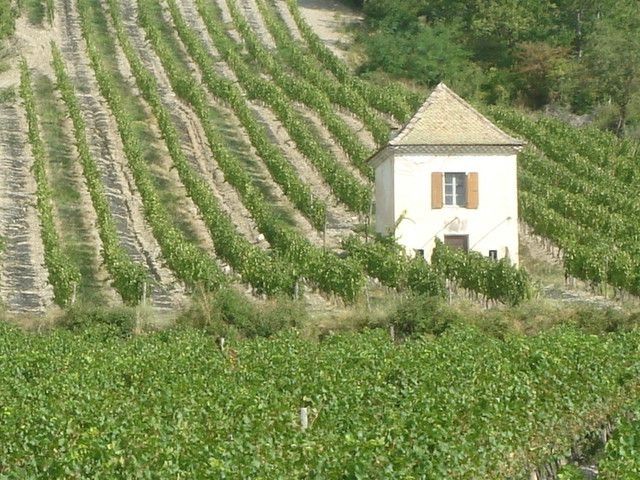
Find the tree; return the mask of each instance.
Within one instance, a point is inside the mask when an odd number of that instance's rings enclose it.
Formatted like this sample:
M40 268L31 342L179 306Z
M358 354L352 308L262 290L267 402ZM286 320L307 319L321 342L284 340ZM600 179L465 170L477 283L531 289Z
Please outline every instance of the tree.
M636 0L624 0L619 2L614 10L595 23L594 30L587 42L584 58L585 63L591 74L594 89L602 100L612 102L618 108L618 120L616 128L616 134L623 135L627 121L629 106L634 97L640 94L640 7Z

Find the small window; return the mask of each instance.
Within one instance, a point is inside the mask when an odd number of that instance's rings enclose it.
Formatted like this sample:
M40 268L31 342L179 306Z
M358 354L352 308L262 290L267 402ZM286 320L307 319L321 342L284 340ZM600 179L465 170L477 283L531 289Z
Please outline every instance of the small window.
M467 196L466 191L467 186L466 183L466 173L444 173L444 204L450 206L466 206L466 200Z
M497 260L497 250L489 250L489 258L493 260Z

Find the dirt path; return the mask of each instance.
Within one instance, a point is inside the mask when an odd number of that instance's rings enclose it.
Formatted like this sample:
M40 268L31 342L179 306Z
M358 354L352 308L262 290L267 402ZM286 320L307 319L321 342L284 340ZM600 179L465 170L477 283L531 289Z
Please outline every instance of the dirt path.
M274 40L268 30L256 3L255 0L237 0L240 10L253 30L266 48L270 50L275 49L276 45Z
M0 255L0 300L10 312L42 313L52 302L53 293L51 287L47 282L47 272L44 266L44 254L42 245L40 224L35 206L35 181L31 172L33 161L25 133L27 129L23 111L16 104L0 103L0 184L0 236L5 249Z
M152 306L163 309L172 309L180 304L182 286L168 269L163 265L160 255L160 249L143 217L141 200L134 187L132 177L125 164L125 158L115 122L106 104L99 93L97 83L88 62L75 3L71 0L64 0L57 4L56 18L62 23L63 40L61 49L66 60L70 76L77 89L77 94L85 121L90 149L99 167L107 198L116 227L121 244L134 261L147 267L153 282L149 298Z
M34 26L30 24L25 15L15 19L15 34L9 41L8 47L13 50L16 54L10 61L10 68L5 72L0 73L0 88L18 85L20 80L19 62L22 55L31 69L53 78L53 73L51 64L50 47L50 42L54 41L59 44L61 38L59 26L56 22L51 26L44 28Z
M348 60L349 54L346 47L352 42L351 34L347 30L349 25L360 22L364 19L354 10L345 5L334 0L298 0L300 11L303 17L325 44L342 60ZM304 42L299 30L289 11L285 1L279 0L268 0L274 5L295 39Z

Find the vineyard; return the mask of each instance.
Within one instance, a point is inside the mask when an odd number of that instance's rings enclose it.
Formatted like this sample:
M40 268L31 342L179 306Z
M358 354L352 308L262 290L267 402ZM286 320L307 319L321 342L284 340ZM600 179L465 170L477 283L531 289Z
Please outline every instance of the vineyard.
M608 441L598 452L599 479L640 479L639 335L636 316L597 316L598 328L563 318L539 320L536 278L508 262L448 247L438 240L430 259L409 255L394 239L374 234L374 173L367 159L388 142L390 131L410 119L428 95L400 84L377 84L361 78L319 36L297 0L0 0L0 478L301 478L566 479L576 448L605 431ZM522 232L551 252L567 280L579 279L595 292L621 300L640 296L640 149L638 144L591 127L575 128L559 120L531 115L509 107L477 106L492 122L528 142L518 158L519 215ZM475 321L428 318L439 327L419 333L415 323L374 323L371 302L443 306L456 295L476 313ZM296 311L280 314L278 301L327 310L366 305L367 326L378 328L306 338ZM110 323L33 334L11 326L3 318L33 319L39 329L97 306L109 312ZM546 326L527 336L526 328L503 329L502 319L519 309ZM136 336L141 315L161 319L165 313L183 327ZM209 303L226 299L239 314L219 331ZM115 328L121 311L136 319L122 331ZM202 317L188 326L179 320L194 311ZM210 333L228 334L226 347Z
M436 339L425 338L394 343L385 330L331 336L318 344L290 332L273 339L245 341L221 352L212 338L196 330L173 330L124 340L101 328L76 335L62 330L46 335L31 334L0 325L0 404L0 473L8 478L63 477L111 478L115 477L272 478L381 478L427 478L468 479L472 478L529 479L546 464L569 458L575 442L614 418L633 412L633 396L637 394L639 369L638 332L591 336L570 327L559 327L533 337L514 336L499 340L469 327L453 327ZM608 478L638 478L629 472L637 472L637 440L631 426L620 428L607 452ZM302 407L308 414L307 429L303 429L298 415Z
M27 49L15 63L20 79L2 95L0 153L3 168L0 225L3 250L0 256L0 299L10 312L42 312L55 305L64 309L77 302L135 305L143 303L158 309L175 310L195 291L214 291L228 285L244 290L250 296L313 296L328 304L357 301L378 285L394 290L444 296L454 285L488 302L519 303L532 293L526 274L504 262L494 263L479 256L459 254L441 245L434 263L413 261L391 241L371 237L373 173L366 159L387 141L391 126L407 120L420 103L422 96L396 85L378 86L359 79L320 41L294 2L133 0L124 1L66 0L14 4L3 28L8 32L29 32L38 39L37 54Z

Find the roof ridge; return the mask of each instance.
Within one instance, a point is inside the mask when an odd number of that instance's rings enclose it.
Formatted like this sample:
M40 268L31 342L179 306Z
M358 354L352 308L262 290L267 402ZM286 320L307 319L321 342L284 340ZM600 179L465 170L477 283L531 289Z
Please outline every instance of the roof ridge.
M403 126L395 137L389 141L389 145L414 144L429 144L433 142L426 137L441 137L434 144L483 144L487 143L509 145L521 145L525 143L509 135L494 124L486 117L441 81L434 89L413 117ZM448 121L464 119L464 115L471 115L476 121L471 123L471 130L468 123L464 124L457 133L458 137L462 137L466 134L470 141L466 142L458 140L454 142L448 137L455 136L455 125L447 132L441 120L425 117L425 113L434 105L439 106L443 110L442 114L446 113L446 105L449 100L455 100L462 110L453 110L453 117L447 119ZM422 130L417 132L413 137L421 135L419 143L411 142L406 140L414 131L420 122L424 123ZM477 138L485 136L492 137L482 141Z

